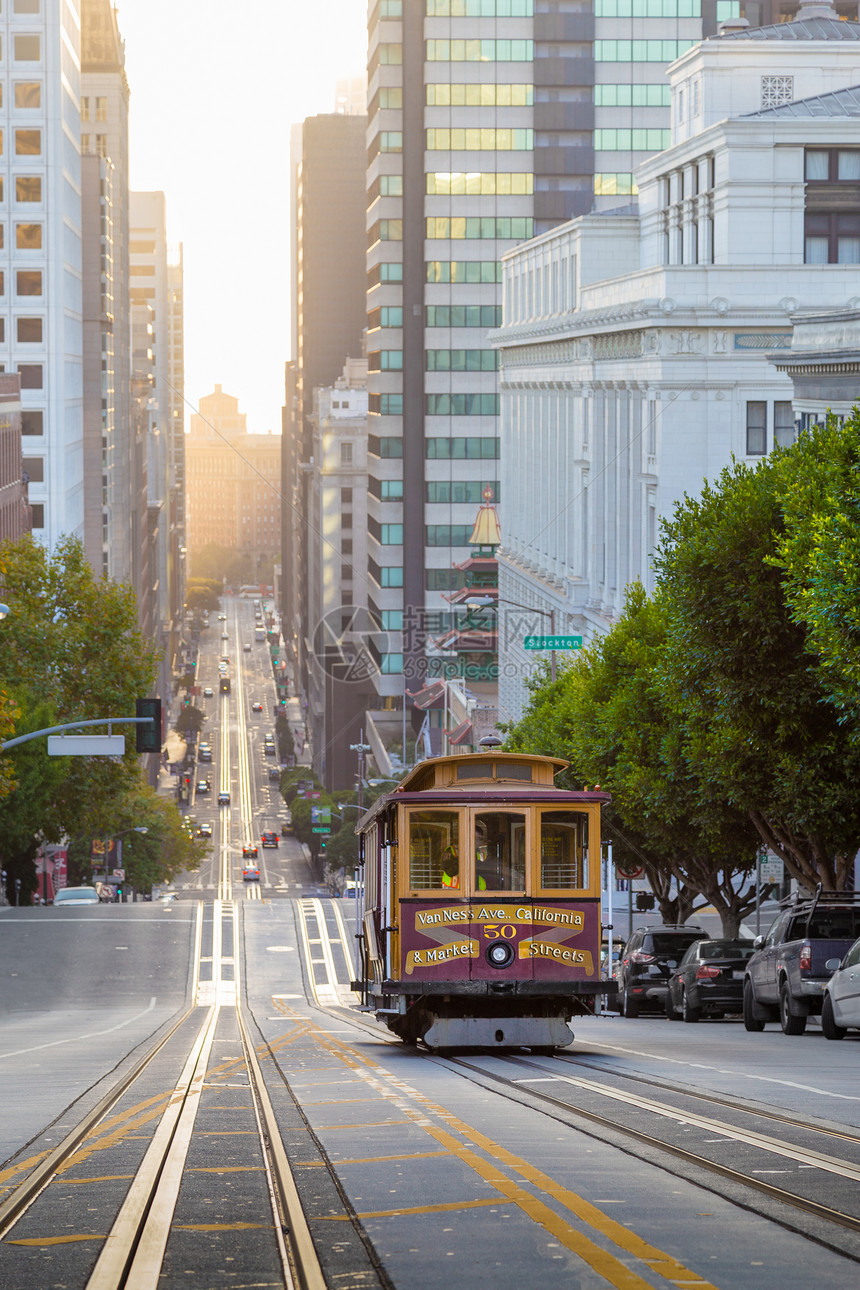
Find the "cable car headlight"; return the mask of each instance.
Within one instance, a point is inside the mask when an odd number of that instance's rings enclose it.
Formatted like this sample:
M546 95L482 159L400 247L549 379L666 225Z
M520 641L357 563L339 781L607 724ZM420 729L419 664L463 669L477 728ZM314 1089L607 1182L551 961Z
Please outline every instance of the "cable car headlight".
M496 968L505 968L511 964L515 957L515 952L513 946L509 943L505 941L496 941L487 948L486 957L490 965Z

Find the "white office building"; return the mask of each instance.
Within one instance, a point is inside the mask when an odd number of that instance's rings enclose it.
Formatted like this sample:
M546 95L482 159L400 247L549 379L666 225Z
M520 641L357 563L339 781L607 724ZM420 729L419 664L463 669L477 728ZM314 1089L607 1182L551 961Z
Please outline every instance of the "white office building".
M739 22L690 50L668 69L672 96L671 147L638 167L639 205L581 217L508 253L504 262L504 324L496 335L501 367L501 485L504 546L500 550L500 707L515 718L526 698L523 682L535 659L521 648L524 634L550 631L593 637L617 620L629 582L653 583L651 564L661 517L735 458L752 462L796 434L791 379L766 356L788 349L797 314L860 304L860 90L856 68L860 27L821 5L802 8L796 20L754 30Z
M0 273L0 348L4 369L21 374L23 451L35 535L51 547L66 533L83 538L84 508L82 392L82 301L80 116L80 17L78 0L7 0L0 15L2 58L0 77L4 122L0 186L3 269Z

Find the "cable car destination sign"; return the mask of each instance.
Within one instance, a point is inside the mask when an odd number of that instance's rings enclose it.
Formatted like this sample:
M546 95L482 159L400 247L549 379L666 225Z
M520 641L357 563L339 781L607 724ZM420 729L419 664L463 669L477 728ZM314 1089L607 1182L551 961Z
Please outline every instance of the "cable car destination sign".
M547 650L551 651L580 650L583 644L583 636L555 635L532 635L524 637L524 650Z

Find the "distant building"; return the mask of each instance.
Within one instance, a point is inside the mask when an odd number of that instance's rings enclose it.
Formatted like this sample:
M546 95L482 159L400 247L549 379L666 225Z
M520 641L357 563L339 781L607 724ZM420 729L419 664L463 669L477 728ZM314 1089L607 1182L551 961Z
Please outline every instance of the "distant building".
M860 402L860 308L852 307L797 315L792 318L794 324L790 348L769 355L769 360L777 371L785 373L791 379L793 388L792 404L795 422L801 432L811 426L825 421L829 412L842 419L846 418Z
M5 369L20 375L24 452L31 464L29 492L34 535L51 548L62 535L84 536L83 428L82 423L81 176L78 132L80 116L80 30L77 4L4 5L3 11L4 146L0 166L6 220L0 348Z
M315 770L328 789L352 787L356 759L348 745L359 741L364 711L375 692L369 678L367 644L374 627L367 614L367 363L363 360L347 360L342 376L334 385L314 391L313 450L308 476L308 614L310 647L308 662L308 719Z
M30 530L29 507L27 501L27 466L22 460L21 442L21 401L19 376L3 373L0 377L0 541L18 539Z
M245 415L238 412L238 400L216 385L213 393L200 399L199 412L191 416L185 448L187 510L187 541L191 559L211 544L249 555L257 565L270 565L280 552L280 500L281 438L276 435L248 434Z
M797 431L789 362L767 360L790 350L799 315L856 303L860 247L860 86L856 85L860 27L822 4L801 9L795 20L753 30L740 20L686 53L668 68L673 107L671 147L638 167L639 206L585 215L508 253L504 261L504 326L495 334L501 358L504 543L499 552L499 698L503 713L516 718L525 700L524 680L535 660L522 649L526 633L593 636L608 629L623 610L626 586L637 579L650 589L659 522L685 494L694 495L734 458L753 463L778 445L792 443Z
M85 510L84 541L88 558L96 573L106 573L119 582L132 583L135 488L132 472L134 456L131 405L131 321L129 291L129 159L128 126L129 88L124 65L124 46L111 0L81 0L81 181L83 264L83 394Z
M311 629L308 600L307 468L312 454L314 389L335 385L349 356L361 356L365 317L366 117L345 111L308 118L291 132L292 337L294 346L290 400L284 415L285 494L295 500L285 511L282 618L284 634L296 644L298 684L307 689L309 660L303 647Z

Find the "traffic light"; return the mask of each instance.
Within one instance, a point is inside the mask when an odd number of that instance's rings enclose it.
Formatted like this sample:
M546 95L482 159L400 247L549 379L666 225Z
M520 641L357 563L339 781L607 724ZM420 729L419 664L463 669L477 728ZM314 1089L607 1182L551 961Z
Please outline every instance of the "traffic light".
M136 702L136 717L141 718L151 718L150 721L140 723L135 727L136 733L136 741L135 745L137 753L145 753L160 752L162 740L162 714L160 698L138 698Z

